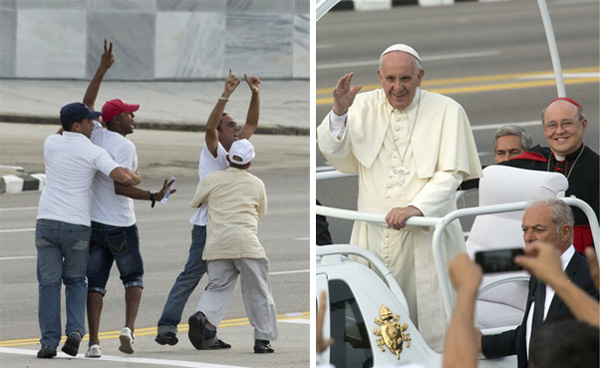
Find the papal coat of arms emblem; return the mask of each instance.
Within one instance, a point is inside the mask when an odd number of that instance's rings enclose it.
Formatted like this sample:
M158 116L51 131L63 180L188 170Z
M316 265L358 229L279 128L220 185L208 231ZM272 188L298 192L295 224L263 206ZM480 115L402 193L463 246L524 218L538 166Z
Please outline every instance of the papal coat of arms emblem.
M403 343L406 342L406 347L409 348L411 339L410 334L404 332L409 326L405 323L401 325L399 321L401 315L397 314L394 315L388 307L383 304L380 308L380 318L375 318L375 322L380 326L380 331L378 328L374 328L374 334L382 337L377 339L377 345L382 349L380 350L385 351L385 346L400 359L400 354L403 348Z

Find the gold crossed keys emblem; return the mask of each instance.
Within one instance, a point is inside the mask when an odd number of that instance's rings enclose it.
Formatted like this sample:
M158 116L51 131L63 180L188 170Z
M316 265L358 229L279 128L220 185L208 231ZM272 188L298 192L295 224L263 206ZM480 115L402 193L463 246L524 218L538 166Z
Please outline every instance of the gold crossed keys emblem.
M383 304L380 308L380 318L375 318L375 322L380 326L380 330L376 327L373 332L376 335L382 337L377 339L377 345L382 349L380 350L385 351L384 345L387 345L390 351L396 355L398 360L400 359L400 354L403 348L403 342L406 341L406 347L409 348L411 339L410 334L404 332L408 327L407 323L400 325L399 320L401 315L397 314L394 315L388 307Z

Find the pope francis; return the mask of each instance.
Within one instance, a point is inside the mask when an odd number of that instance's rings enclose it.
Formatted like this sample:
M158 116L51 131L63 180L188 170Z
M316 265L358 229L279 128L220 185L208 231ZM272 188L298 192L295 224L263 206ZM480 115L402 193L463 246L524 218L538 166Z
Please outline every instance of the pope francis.
M367 249L379 257L392 272L405 294L409 304L410 316L431 348L438 352L442 351L447 324L432 254L432 232L425 228L406 226L405 221L412 216L442 216L455 209L454 194L461 181L481 177L481 166L468 119L463 107L449 97L419 89L424 73L418 53L410 46L399 44L388 47L381 55L378 73L383 88L358 94L362 86L351 87L352 72L342 77L333 91L334 108L317 129L319 148L331 165L342 172L359 174L358 212L386 213L387 227L361 222L354 223L351 243ZM451 259L459 252L465 251L460 224L456 221L448 227L444 236L459 239L458 245L449 250L450 241L446 241L444 260Z

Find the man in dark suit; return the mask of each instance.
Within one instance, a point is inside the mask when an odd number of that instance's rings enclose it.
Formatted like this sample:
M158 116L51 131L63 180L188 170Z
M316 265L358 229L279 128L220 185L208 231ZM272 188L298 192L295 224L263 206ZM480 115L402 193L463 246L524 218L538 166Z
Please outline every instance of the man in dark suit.
M528 205L522 221L522 226L526 248L539 241L550 243L560 251L562 267L569 278L578 286L597 299L598 295L591 278L588 265L586 259L573 248L572 241L574 219L570 207L560 200L556 199L545 199L532 202ZM552 288L540 282L532 276L529 283L528 299L522 323L515 329L498 334L481 336L481 332L477 329L479 350L488 358L494 358L517 354L519 368L528 367L529 346L532 333L542 321L549 320L553 318L566 316L573 318L572 314L562 300L557 296Z

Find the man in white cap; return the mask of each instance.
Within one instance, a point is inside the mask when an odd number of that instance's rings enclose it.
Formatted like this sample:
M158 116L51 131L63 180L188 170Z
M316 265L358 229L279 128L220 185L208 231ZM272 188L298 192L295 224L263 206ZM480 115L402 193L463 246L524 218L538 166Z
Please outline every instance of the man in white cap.
M238 139L249 139L258 127L260 104L260 78L243 76L250 89L251 95L245 123L241 128L232 116L224 111L230 97L242 81L234 75L230 69L223 90L207 120L203 146L199 158L198 173L200 181L210 173L228 168L227 154L233 142ZM193 225L191 233L192 242L189 249L188 258L182 271L178 276L169 293L162 312L157 324L157 334L155 341L162 345L174 345L178 343L177 327L181 320L183 311L189 297L207 270L206 262L201 258L206 238L206 227L208 219L206 205L202 203L190 220ZM231 345L219 339L215 339L213 345L209 346L196 339L192 339L192 343L196 349L229 349Z
M425 228L406 226L406 220L414 216L441 216L455 209L454 194L461 181L481 177L481 167L467 115L462 107L451 98L419 89L424 73L418 53L408 45L396 44L381 53L380 66L377 72L381 82L381 89L358 94L362 86L351 87L352 72L343 76L333 91L334 107L317 130L319 148L332 166L342 172L359 173L358 211L374 213L386 213L387 228L359 221L355 223L350 243L367 249L379 257L392 272L407 296L411 319L418 324L421 333L429 345L436 351L442 350L447 323L432 254L432 232ZM452 242L446 241L447 258L452 259L456 253L464 250L460 224L456 221L448 227L445 236L456 240Z
M276 311L273 300L268 276L269 262L257 236L258 217L266 214L267 206L267 199L263 182L255 176L247 172L255 155L254 148L248 140L243 139L233 142L227 157L230 164L226 170L213 172L200 181L191 204L195 209L205 202L207 208L208 220L206 241L202 257L207 262L208 272L208 285L200 297L195 318L190 318L189 335L193 345L211 346L217 341L216 328L224 317L238 276L241 275L242 296L250 323L254 328L254 353L274 353L269 341L277 339Z

